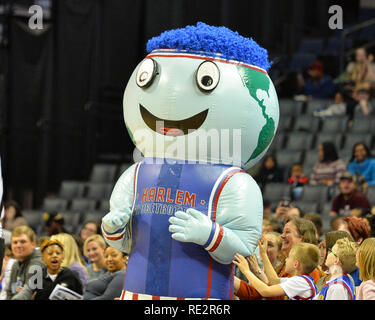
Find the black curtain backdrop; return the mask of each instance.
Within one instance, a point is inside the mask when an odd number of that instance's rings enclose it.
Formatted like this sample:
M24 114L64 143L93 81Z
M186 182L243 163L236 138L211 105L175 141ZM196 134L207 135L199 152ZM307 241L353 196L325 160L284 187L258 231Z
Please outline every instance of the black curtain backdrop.
M329 6L333 4L343 5L345 22L350 23L358 7L358 1L352 0L341 1L321 0L317 1L287 0L278 1L270 0L254 1L237 0L54 0L52 19L44 22L44 30L36 32L27 27L27 18L9 18L9 45L6 49L4 82L6 97L0 97L1 108L0 115L4 118L0 121L1 149L6 189L11 191L8 196L22 203L25 190L32 194L34 207L40 205L44 196L51 192L57 192L63 180L87 180L93 163L110 158L109 154L119 155L118 162L132 154L134 147L125 128L122 112L122 95L132 71L145 55L147 40L168 29L181 27L201 21L214 25L224 25L245 36L252 37L261 45L267 48L271 57L292 52L297 48L301 36L324 36L330 33L327 26ZM11 4L23 3L29 5L34 1L7 0Z

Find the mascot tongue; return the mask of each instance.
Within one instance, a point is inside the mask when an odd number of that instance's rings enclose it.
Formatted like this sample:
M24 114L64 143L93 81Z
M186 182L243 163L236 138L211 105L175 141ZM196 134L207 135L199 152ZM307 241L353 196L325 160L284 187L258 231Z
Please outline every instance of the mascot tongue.
M160 128L160 132L165 135L171 135L173 136L184 135L184 132L181 130L177 128L173 128L163 127L164 128Z

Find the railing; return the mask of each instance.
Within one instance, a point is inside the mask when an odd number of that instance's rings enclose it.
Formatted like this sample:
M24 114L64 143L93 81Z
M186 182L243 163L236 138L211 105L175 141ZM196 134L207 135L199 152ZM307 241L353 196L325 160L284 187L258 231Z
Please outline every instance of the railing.
M340 61L340 72L341 74L344 70L345 58L346 57L348 53L345 52L345 45L347 36L357 31L364 29L373 25L375 25L375 18L373 18L346 29L344 29L341 35L341 40ZM352 52L351 50L349 54L353 53Z

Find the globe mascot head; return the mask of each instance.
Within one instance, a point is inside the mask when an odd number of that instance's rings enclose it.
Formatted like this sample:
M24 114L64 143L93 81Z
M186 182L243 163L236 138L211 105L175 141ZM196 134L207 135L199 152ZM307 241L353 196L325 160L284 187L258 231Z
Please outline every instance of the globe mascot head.
M147 44L148 55L136 67L126 87L123 100L125 124L134 143L146 158L159 159L173 159L225 164L240 166L246 170L259 161L266 152L274 136L279 120L279 109L277 95L272 82L267 72L270 67L267 51L250 38L243 37L225 27L213 27L200 22L196 25L164 32L160 36L150 39Z

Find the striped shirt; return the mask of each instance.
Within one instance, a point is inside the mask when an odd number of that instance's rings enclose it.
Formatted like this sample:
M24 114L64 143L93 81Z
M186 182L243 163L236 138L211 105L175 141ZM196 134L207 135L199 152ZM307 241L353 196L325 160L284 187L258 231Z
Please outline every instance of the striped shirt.
M346 164L340 159L327 163L325 162L319 162L314 165L310 178L310 184L326 184L325 180L329 180L335 183L338 183L341 176L346 169Z

